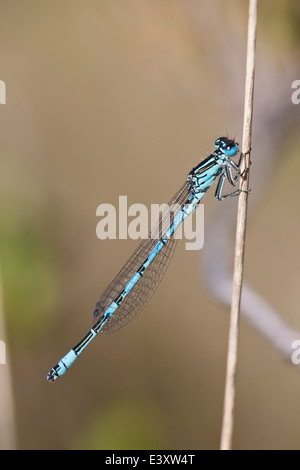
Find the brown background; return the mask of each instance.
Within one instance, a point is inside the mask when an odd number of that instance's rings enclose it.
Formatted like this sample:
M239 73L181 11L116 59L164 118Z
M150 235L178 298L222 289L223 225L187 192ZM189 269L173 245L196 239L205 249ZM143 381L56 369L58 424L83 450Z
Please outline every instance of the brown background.
M128 195L128 203L166 203L182 184L189 170L212 150L214 139L227 132L241 141L247 20L247 2L179 0L43 1L0 1L0 79L6 82L8 103L0 108L1 161L0 182L1 270L9 363L12 369L18 449L82 448L103 449L211 449L219 446L228 330L228 309L210 296L205 287L205 274L201 269L201 253L186 251L181 241L162 284L141 315L126 328L113 335L101 335L64 377L52 385L45 381L46 372L90 329L95 301L137 245L137 241L96 239L96 207L102 203L118 204L118 195ZM285 319L299 329L299 108L291 103L291 80L284 74L298 67L300 14L298 2L265 0L259 12L257 89L266 100L263 105L257 100L254 117L259 119L260 134L254 134L253 145L252 210L247 233L246 280L277 309ZM234 442L234 448L300 448L300 374L293 365L284 363L262 337L242 322ZM205 201L205 214L209 218L217 204L211 192ZM224 201L222 207L235 207L237 201ZM267 137L270 146L262 145L258 135ZM268 126L264 127L263 111L268 112ZM268 162L267 171L260 171L263 160ZM300 79L295 71L291 79Z

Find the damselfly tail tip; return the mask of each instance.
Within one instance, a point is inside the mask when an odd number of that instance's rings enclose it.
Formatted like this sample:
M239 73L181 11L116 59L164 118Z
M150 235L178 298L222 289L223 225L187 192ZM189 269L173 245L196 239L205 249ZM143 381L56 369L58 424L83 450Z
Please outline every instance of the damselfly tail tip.
M46 377L47 381L52 382L56 380L59 376L57 374L54 369L51 369L50 373L49 371Z

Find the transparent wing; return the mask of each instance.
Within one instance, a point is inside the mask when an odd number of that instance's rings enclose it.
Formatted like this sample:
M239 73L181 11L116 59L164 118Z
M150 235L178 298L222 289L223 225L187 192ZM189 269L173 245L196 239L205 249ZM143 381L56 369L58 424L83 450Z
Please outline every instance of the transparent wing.
M112 302L114 301L138 269L144 262L153 248L158 243L159 234L164 234L166 230L180 211L182 206L186 203L190 195L189 183L187 181L170 201L168 205L170 210L164 210L157 223L150 233L148 238L142 241L118 274L105 290L96 304L94 315L94 324L98 321ZM107 333L111 333L124 326L140 313L152 296L159 284L168 266L174 252L177 240L173 235L145 271L142 277L127 295L117 310L105 324L101 331Z

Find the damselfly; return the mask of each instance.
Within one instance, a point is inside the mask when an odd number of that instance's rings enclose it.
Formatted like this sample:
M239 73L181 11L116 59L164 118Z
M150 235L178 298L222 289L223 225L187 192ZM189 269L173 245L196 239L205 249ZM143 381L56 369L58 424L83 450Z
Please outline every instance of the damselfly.
M243 174L240 169L245 155L241 154L238 165L230 158L237 155L239 150L236 142L225 137L220 137L215 142L215 150L189 173L186 181L181 188L170 201L168 213L163 214L147 239L143 240L119 273L106 289L96 304L93 316L94 320L94 325L84 338L65 356L50 371L47 376L48 381L53 381L64 374L93 339L101 332L108 333L113 332L127 324L142 310L153 294L164 274L174 251L176 243L175 231L188 215L192 214L211 185L219 177L214 197L220 200L240 194L241 188L223 196L222 191L226 178L232 186L236 185Z

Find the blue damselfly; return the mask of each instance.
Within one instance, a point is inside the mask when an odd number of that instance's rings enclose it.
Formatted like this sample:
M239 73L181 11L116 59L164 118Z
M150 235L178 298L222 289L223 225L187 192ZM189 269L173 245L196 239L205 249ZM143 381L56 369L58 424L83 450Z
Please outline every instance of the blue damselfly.
M238 189L225 195L221 194L226 178L232 186L236 185L243 174L241 168L244 157L242 153L237 164L230 158L237 155L239 150L236 142L225 137L220 137L215 142L215 150L189 173L184 184L170 201L168 214L163 214L147 239L143 240L119 273L102 294L96 304L93 316L94 320L94 325L84 338L65 356L50 371L47 376L48 381L53 381L64 374L87 346L100 332L113 332L127 324L142 310L153 294L164 274L174 251L177 240L174 235L175 231L188 215L192 214L214 181L218 178L215 196L219 201L239 194L242 190ZM163 226L167 227L162 230Z

